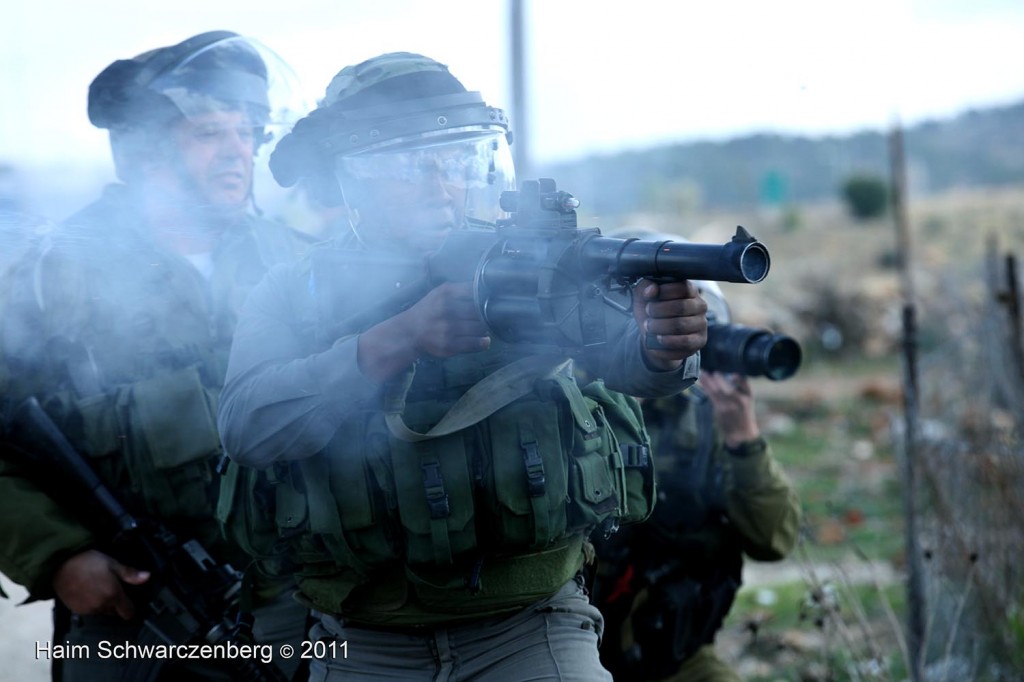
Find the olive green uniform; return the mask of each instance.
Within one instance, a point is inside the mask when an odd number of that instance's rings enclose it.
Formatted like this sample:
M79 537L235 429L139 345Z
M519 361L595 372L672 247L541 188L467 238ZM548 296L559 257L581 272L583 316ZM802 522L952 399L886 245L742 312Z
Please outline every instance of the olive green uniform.
M798 532L800 513L798 498L763 439L747 442L735 449L725 447L715 427L709 399L696 387L677 397L645 402L642 410L655 447L659 504L645 524L629 527L606 539L594 539L599 558L592 598L606 618L606 634L601 649L602 661L618 680L666 680L694 682L701 680L739 680L735 673L716 656L711 645L740 585L743 556L765 561L781 560L794 546Z
M109 186L101 199L64 223L12 268L5 293L0 340L8 385L4 393L4 407L8 412L27 396L35 396L76 447L134 515L156 517L181 538L196 538L219 560L243 569L249 558L223 540L214 515L220 480L214 469L222 454L214 414L239 306L272 263L293 258L296 249L287 228L245 215L221 221L222 231L209 258L208 280L189 260L158 245L148 231L135 195L124 185ZM0 457L0 570L30 591L32 599L52 599L54 571L69 557L100 544L79 511L48 495L33 473L7 457ZM139 628L112 616L73 617L69 637L131 639ZM97 679L116 672L117 667L99 669L94 661L65 661L65 679ZM282 618L298 622L287 635L302 636L302 608L279 609ZM263 586L265 598L285 590L281 583Z
M519 397L451 434L418 440L399 437L393 421L398 414L408 427L422 433L436 425L460 397L505 369L540 357L495 341L488 351L445 359L422 357L407 374L381 385L363 376L356 361L357 335L338 332L338 322L377 304L373 293L393 291L403 278L384 265L366 266L373 254L356 251L351 243L316 246L300 265L274 269L252 294L241 316L219 414L222 437L231 458L263 470L270 487L260 498L273 501L267 538L289 541L303 599L323 615L313 634L334 642L354 642L346 658L329 651L312 664L321 679L369 679L375 675L409 680L607 679L595 653L602 622L575 578L584 563L586 534L599 522L646 517L653 500L643 501L643 479L652 498L653 474L637 405L598 383L580 388L561 357L532 377ZM645 366L635 323L623 338L609 344L603 364L593 372L621 391L646 395L674 394L694 381L696 357L674 372L655 372ZM260 506L237 502L243 530L259 529ZM483 392L489 395L509 388L500 383Z

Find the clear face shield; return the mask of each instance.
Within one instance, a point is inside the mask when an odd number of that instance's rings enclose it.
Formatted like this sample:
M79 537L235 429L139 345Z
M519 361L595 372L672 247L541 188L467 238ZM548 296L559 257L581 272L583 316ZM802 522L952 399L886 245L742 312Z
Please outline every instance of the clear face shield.
M293 70L281 57L257 40L241 36L232 36L215 42L191 53L179 63L159 74L146 86L170 100L191 126L190 132L197 146L205 146L212 155L229 155L247 147L246 169L236 173L236 182L247 186L243 198L253 196L258 189L261 209L275 212L286 202L287 196L273 180L268 164L269 157L278 141L288 134L294 124L311 110L312 105ZM222 178L233 172L229 161L218 167L188 170L204 197L215 204L233 204L236 192L222 192Z
M233 36L210 44L190 54L179 63L150 81L148 88L170 99L186 119L191 121L205 119L216 113L244 113L243 123L254 128L262 128L262 141L257 151L262 155L269 155L277 141L290 131L295 122L311 110L311 101L305 94L294 72L281 57L257 40L242 36Z
M514 166L504 127L475 125L393 139L353 154L336 157L335 174L346 198L361 212L386 213L390 204L388 192L393 192L395 201L401 204L403 196L408 198L401 210L415 211L418 204L428 210L438 202L451 202L454 213L450 227L458 229L468 221L492 223L507 215L498 207L501 192L515 188ZM375 202L378 206L368 206L366 202Z

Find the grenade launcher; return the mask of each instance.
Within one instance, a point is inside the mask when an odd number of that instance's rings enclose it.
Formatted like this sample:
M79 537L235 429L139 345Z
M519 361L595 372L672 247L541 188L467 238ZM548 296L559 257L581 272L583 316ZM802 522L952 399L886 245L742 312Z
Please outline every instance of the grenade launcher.
M336 252L324 266L346 280L345 271L388 273L388 287L397 290L379 305L343 320L329 332L336 336L360 332L411 306L433 288L445 282L472 281L475 303L491 334L506 343L559 348L574 355L597 348L618 336L632 317L632 285L644 277L659 282L696 279L746 283L760 283L767 275L771 263L767 248L739 226L733 239L724 245L604 237L597 228L578 228L576 210L580 203L571 194L556 189L555 180L524 181L520 190L502 193L501 208L512 216L498 222L495 229L470 228L453 231L438 250L412 264L398 265L398 256ZM654 338L647 339L648 347L654 347Z

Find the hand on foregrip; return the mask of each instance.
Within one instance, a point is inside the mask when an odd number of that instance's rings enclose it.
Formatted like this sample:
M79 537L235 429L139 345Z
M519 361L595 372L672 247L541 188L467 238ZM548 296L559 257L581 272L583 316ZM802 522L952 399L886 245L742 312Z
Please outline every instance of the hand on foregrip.
M84 615L117 615L126 620L131 620L135 614L135 607L125 591L123 583L140 586L150 578L149 572L126 566L98 550L87 550L69 558L58 569L53 580L54 592L72 613Z
M640 281L634 288L633 313L645 342L643 348L648 361L662 368L669 369L679 366L683 360L697 352L705 345L707 338L706 304L699 295L696 287L688 280L660 284L646 279Z
M491 345L488 329L480 317L473 299L472 285L467 282L442 284L431 291L406 313L409 317L409 328L418 350L422 353L441 358L485 350Z

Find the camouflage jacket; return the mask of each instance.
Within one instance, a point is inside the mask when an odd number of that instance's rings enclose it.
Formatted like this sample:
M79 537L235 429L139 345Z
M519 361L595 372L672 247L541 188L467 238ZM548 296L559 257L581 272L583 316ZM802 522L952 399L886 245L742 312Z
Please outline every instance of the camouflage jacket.
M199 539L216 553L225 552L213 516L219 482L213 470L221 451L214 414L238 310L248 292L274 263L291 259L297 250L289 229L248 215L225 226L209 258L208 279L184 257L159 246L148 233L134 196L125 185L108 186L102 198L60 225L11 268L4 286L0 322L5 412L34 394L77 448L134 514L157 516L176 532ZM52 577L57 567L70 556L97 542L77 512L49 497L37 477L12 458L0 455L0 571L29 589L34 599L52 597Z

